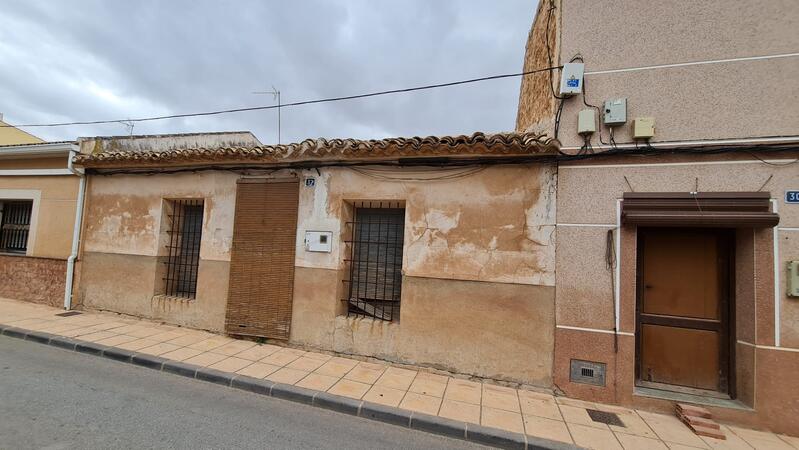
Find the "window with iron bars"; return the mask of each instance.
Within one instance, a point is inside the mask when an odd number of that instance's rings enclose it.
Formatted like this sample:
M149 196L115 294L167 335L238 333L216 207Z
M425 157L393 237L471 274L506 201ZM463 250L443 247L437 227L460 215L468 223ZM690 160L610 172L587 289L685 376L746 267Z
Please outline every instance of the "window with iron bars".
M351 239L345 242L349 244L350 255L346 260L349 264L349 276L347 292L348 315L369 317L389 321L399 320L402 277L401 273L404 238L404 221L405 211L398 202L359 202L354 205L354 220L347 223L351 228Z
M26 253L30 228L30 224L32 213L32 201L12 200L14 201L0 201L0 252L13 253Z
M164 293L169 296L195 299L197 283L204 204L204 199L187 199L185 200L169 200L170 206L167 216L169 222L167 232L168 238L166 247L168 251L168 256L165 262Z

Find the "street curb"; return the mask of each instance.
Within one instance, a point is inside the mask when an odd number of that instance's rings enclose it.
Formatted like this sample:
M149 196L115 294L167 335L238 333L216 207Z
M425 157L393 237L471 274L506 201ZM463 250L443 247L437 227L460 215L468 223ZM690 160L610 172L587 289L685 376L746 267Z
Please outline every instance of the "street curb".
M199 367L196 371L196 378L208 382L225 386L231 386L232 381L237 375L217 370L204 367Z
M53 335L48 333L40 332L28 332L26 338L26 340L37 342L37 343L48 344Z
M271 396L274 397L292 401L309 405L312 405L314 397L318 392L313 390L286 384L277 383L272 386L271 392Z
M163 363L161 370L162 371L191 378L195 378L198 371L199 367L191 364L175 361L168 360Z
M397 426L497 447L510 449L563 450L580 448L573 445L458 421L436 416L428 415L308 389L230 373L146 354L140 354L122 349L56 335L0 325L0 334L6 336L109 359L181 376L209 382L260 395L269 396Z
M418 413L414 413L411 417L410 426L411 428L430 432L451 437L467 440L466 423L436 416Z
M468 424L466 431L466 439L472 441L491 446L510 449L519 449L524 450L527 444L525 435L518 433L495 429L474 424Z
M407 427L411 427L411 412L405 410L372 403L364 401L361 406L360 417L400 426Z

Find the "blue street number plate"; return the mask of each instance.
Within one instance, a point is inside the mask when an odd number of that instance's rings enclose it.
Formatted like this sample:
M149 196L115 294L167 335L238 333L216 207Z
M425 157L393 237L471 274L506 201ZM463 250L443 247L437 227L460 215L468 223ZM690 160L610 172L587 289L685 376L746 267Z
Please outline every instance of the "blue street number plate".
M785 203L799 203L799 190L790 190L785 192Z

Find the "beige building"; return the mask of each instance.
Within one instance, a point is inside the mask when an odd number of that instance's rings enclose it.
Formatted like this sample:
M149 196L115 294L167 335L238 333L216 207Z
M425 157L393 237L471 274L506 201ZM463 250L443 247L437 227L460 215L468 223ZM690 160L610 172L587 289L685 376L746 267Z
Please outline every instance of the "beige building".
M647 4L628 0L598 6L585 0L542 1L527 46L525 70L573 62L584 63L585 76L581 94L558 100L560 74L528 76L522 85L516 130L543 132L558 138L561 153L557 175L556 321L553 382L569 396L670 411L677 400L709 405L719 418L794 434L799 432L799 330L799 299L788 296L787 263L799 260L799 205L791 200L799 188L799 106L799 85L790 81L799 71L799 9L795 2L720 1ZM607 100L626 99L626 123L605 116ZM634 124L639 118L654 118L655 136L635 139ZM578 117L583 109L596 129L589 139L578 133Z
M70 157L78 148L71 142L45 142L0 120L0 277L4 280L0 287L0 297L10 298L57 306L68 305L69 292L67 287L74 261L73 243L76 244L76 221L81 180L80 174L71 167Z
M554 171L535 162L553 151L546 141L534 135L473 135L448 138L308 141L290 145L155 151L126 150L91 153L97 144L85 139L78 162L91 173L87 197L79 297L84 307L117 311L225 333L280 339L299 345L511 381L551 386L555 268L554 240Z

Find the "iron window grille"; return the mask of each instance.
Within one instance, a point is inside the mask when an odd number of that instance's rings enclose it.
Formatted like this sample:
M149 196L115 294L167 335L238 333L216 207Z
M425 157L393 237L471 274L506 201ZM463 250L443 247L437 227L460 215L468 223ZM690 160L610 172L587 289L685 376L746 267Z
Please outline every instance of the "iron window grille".
M0 203L0 252L15 253L26 253L32 213L32 201L6 201Z
M166 295L185 298L195 298L198 272L204 204L204 199L189 199L187 200L171 200L171 213L167 214L169 220L168 235L166 269L164 278Z
M349 244L350 256L345 261L349 263L349 280L345 280L347 296L348 315L371 317L389 322L399 319L402 277L401 273L404 238L404 221L405 211L398 202L376 202L359 202L355 205L354 220L346 223L351 229L351 239L344 242Z

